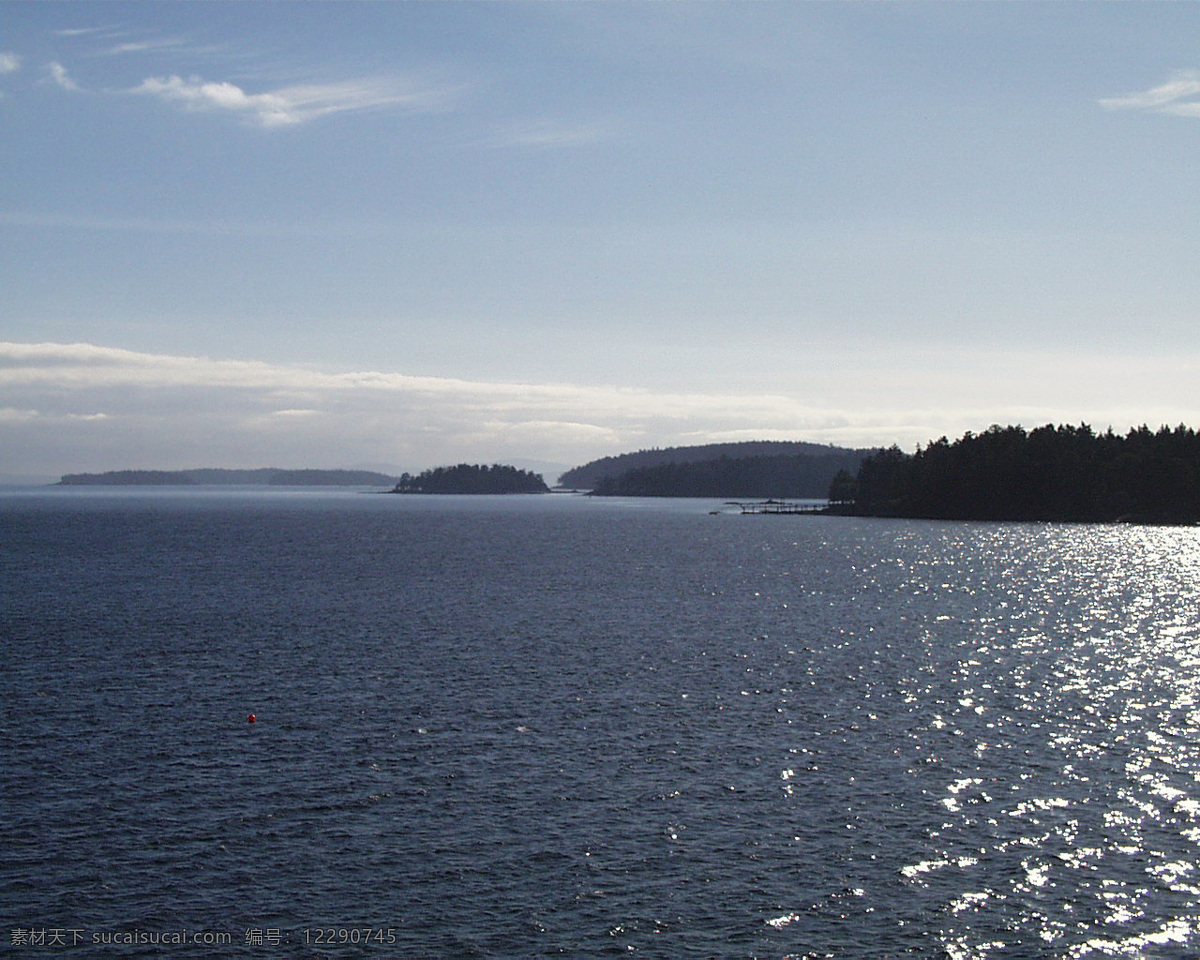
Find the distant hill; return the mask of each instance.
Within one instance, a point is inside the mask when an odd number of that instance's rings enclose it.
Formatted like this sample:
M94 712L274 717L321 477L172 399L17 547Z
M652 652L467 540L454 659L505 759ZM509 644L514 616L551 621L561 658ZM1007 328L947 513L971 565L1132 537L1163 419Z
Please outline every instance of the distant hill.
M728 457L690 463L672 463L630 470L615 477L603 477L591 493L602 496L729 498L745 499L790 498L824 499L829 497L836 477L850 478L864 459L860 454L849 452L840 456L783 455L732 458Z
M818 461L817 467L833 467L828 475L831 480L840 468L855 473L859 463L872 451L852 449L799 441L748 441L646 450L598 459L570 470L559 476L558 487L594 490L605 477L615 479L633 470L642 470L674 464L691 464L722 459L797 457ZM813 496L825 497L829 481L825 480L820 492ZM718 493L717 496L734 496L750 494ZM778 494L798 497L803 494ZM673 494L685 497L691 494Z
M212 468L203 468L180 471L134 470L111 471L97 474L67 474L60 479L59 485L253 485L279 486L391 486L397 478L373 471L353 470L293 469L267 468L244 470Z

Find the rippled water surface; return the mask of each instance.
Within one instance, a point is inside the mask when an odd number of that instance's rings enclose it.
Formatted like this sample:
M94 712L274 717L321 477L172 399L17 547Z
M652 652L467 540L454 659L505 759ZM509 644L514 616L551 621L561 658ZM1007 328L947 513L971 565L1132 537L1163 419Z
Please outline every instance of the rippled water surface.
M5 956L505 958L632 956L672 958L964 958L1191 957L1200 953L1200 665L1197 617L1200 534L1187 528L944 523L709 514L714 502L388 497L341 491L45 491L0 493L0 748L0 908ZM120 941L179 933L228 936L227 946Z

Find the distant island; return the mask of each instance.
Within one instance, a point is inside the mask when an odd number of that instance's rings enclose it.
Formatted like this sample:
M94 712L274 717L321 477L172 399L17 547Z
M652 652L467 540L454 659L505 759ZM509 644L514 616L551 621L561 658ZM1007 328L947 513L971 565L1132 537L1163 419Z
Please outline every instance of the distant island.
M1184 425L1152 431L1145 425L1119 437L1110 429L1101 435L1085 424L1078 426L1047 425L1028 431L1019 426L993 426L981 434L968 433L952 444L944 437L909 455L894 446L866 458L855 474L842 472L829 487L830 513L861 516L988 521L1132 522L1186 524L1200 523L1200 435Z
M558 487L595 491L599 495L638 496L767 496L824 497L832 478L842 469L855 472L864 458L874 450L858 450L800 441L743 441L645 450L597 459L561 474ZM767 475L774 475L778 483L772 487Z
M210 468L176 471L146 470L120 470L94 474L84 473L63 475L57 485L68 486L91 485L255 485L278 486L387 486L396 483L395 477L372 471L357 470L291 469L267 468L245 470Z
M391 492L401 494L541 494L551 492L541 475L506 465L476 465L460 464L455 466L431 468L415 476L404 473Z
M598 460L562 474L559 485L587 489L595 496L729 498L785 497L824 499L833 479L841 472L855 472L871 452L800 442L757 441L649 450Z

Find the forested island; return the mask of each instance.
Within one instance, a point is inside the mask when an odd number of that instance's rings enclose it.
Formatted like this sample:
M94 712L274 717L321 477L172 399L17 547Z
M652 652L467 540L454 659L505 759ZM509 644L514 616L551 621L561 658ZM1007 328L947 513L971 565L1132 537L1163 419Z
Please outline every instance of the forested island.
M953 444L944 437L909 455L894 446L866 458L855 474L840 473L829 489L830 512L859 516L968 520L1173 523L1190 524L1200 521L1200 435L1184 425L1152 431L1145 425L1121 437L1110 430L1100 435L1086 424L1077 427L1048 425L1028 431L1019 426L993 426L982 434L967 433Z
M391 492L401 494L541 494L550 492L541 475L506 465L476 465L460 464L455 466L431 468L415 476L404 473Z
M688 462L675 462L629 469L614 476L603 476L596 480L592 494L598 496L680 497L713 498L826 498L832 482L839 474L856 471L867 455L865 451L837 450L832 452L822 452L816 455L805 454L729 457Z
M396 477L372 471L333 469L282 469L278 468L240 469L203 468L177 471L151 470L122 470L99 473L68 474L61 477L58 485L244 485L290 486L384 486L396 483Z
M827 480L819 482L817 492L791 493L786 495L824 497L830 479L841 469L855 470L870 450L856 450L802 441L742 441L677 447L647 449L598 459L567 471L558 478L557 486L567 488L595 491L607 477L607 489L615 494L623 476L630 475L630 488L671 490L665 478L647 474L634 475L635 471L644 471L659 467L672 468L682 483L693 484L686 472L675 469L685 465L717 462L722 460L771 459L798 457L813 461L819 472L830 467ZM629 493L619 495L688 496L692 494L669 492L639 494ZM720 493L695 495L702 496L749 496L757 494ZM750 473L758 468L743 463ZM728 467L723 467L721 472L728 477ZM709 469L702 469L700 473L714 473Z

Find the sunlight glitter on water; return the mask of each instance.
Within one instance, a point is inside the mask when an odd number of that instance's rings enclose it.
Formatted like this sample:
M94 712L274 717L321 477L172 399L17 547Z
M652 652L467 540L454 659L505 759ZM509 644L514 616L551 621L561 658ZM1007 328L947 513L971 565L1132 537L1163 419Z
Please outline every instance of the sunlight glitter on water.
M1035 577L1022 572L1014 550L997 616L973 616L977 654L962 656L955 671L962 690L951 700L937 702L929 729L974 738L978 761L989 748L1028 753L1039 738L1061 759L1056 769L996 773L1018 797L995 812L989 776L961 775L947 781L938 804L953 818L932 836L944 853L900 869L905 880L930 886L935 872L955 863L972 872L978 862L959 851L968 846L990 861L1014 848L1042 852L1021 858L1022 879L1000 886L949 893L943 908L948 917L993 912L998 923L1039 924L1041 939L1056 943L1072 928L1102 931L1143 921L1151 887L1177 896L1180 910L1198 910L1191 860L1165 852L1185 846L1194 856L1199 814L1195 699L1200 679L1195 656L1186 648L1197 633L1194 575L1200 559L1195 531L1147 531L1124 541L1118 531L1081 529L1059 531L1070 542L1052 576ZM1077 954L1132 955L1149 944L1185 943L1192 934L1191 924L1173 920L1153 932L1092 938ZM1004 949L999 941L978 943L946 926L944 941L951 956L982 957ZM1008 683L983 668L983 658L994 653L1012 664ZM1024 547L1036 556L1053 532L1035 529ZM1140 558L1174 556L1168 576ZM1057 888L1075 889L1071 903L1045 899ZM1014 839L1001 829L996 816L1025 827ZM967 720L974 711L991 717L985 731ZM1010 894L1028 902L1011 920ZM1180 558L1179 540L1193 548Z

